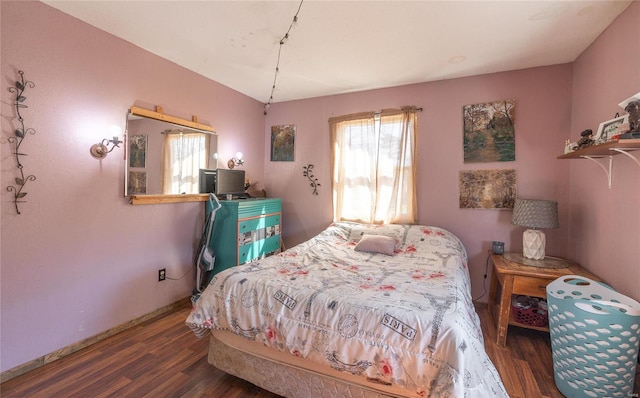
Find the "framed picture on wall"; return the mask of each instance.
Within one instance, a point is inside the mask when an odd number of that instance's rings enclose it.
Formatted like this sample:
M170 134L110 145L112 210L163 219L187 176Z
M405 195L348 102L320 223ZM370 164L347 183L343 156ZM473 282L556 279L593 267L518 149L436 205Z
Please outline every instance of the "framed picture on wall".
M463 106L463 141L464 163L493 162L515 161L515 99L509 99L485 103L473 104Z
M617 138L619 135L629 131L629 115L627 114L604 122L600 123L598 130L596 134L593 138L597 144L603 143Z
M129 162L130 160L129 166L134 167L145 168L146 166L147 137L146 133L139 135L131 135L129 138Z
M468 170L459 172L459 208L484 209L501 209L499 210L513 209L516 196L516 173L514 169L502 169L498 170Z
M147 190L147 171L129 171L128 176L127 185L127 193L130 195L142 194L146 194Z
M294 161L294 146L296 129L296 125L291 124L287 125L271 126L271 161Z

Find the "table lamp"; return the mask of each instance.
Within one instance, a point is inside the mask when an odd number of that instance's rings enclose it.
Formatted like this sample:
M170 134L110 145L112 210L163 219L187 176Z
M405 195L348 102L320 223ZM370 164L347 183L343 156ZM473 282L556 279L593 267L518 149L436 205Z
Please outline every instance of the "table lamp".
M527 227L523 234L523 256L530 259L540 260L545 258L545 252L546 238L544 232L539 229L555 228L559 228L557 202L549 200L515 199L512 220L512 224Z

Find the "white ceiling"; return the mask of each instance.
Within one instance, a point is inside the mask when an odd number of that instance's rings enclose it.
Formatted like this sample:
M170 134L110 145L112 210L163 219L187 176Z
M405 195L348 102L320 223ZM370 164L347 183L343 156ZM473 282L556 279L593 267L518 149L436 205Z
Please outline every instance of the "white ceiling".
M304 0L295 23L284 45L279 44L292 22L300 1L66 1L44 0L49 5L173 62L265 103L269 101L275 77L276 85L271 103L510 70L573 62L633 0L584 1L580 0L558 1L346 1ZM281 52L279 71L276 78L276 67L280 46Z

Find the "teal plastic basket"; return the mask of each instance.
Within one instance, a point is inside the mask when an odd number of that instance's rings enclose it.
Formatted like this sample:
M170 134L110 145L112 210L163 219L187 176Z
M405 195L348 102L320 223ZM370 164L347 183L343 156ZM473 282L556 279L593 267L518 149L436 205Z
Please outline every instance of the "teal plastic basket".
M560 392L568 398L601 397L632 397L634 384L640 338L640 303L615 291L605 284L577 275L566 275L546 285L549 321L555 383Z

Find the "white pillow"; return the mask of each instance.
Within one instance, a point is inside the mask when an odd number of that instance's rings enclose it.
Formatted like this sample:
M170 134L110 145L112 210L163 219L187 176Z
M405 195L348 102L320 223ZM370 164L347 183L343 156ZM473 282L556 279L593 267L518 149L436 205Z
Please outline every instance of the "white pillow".
M396 242L392 237L380 235L376 235L364 234L360 240L355 247L354 250L358 251L365 252L379 253L389 255L394 255L394 251Z

